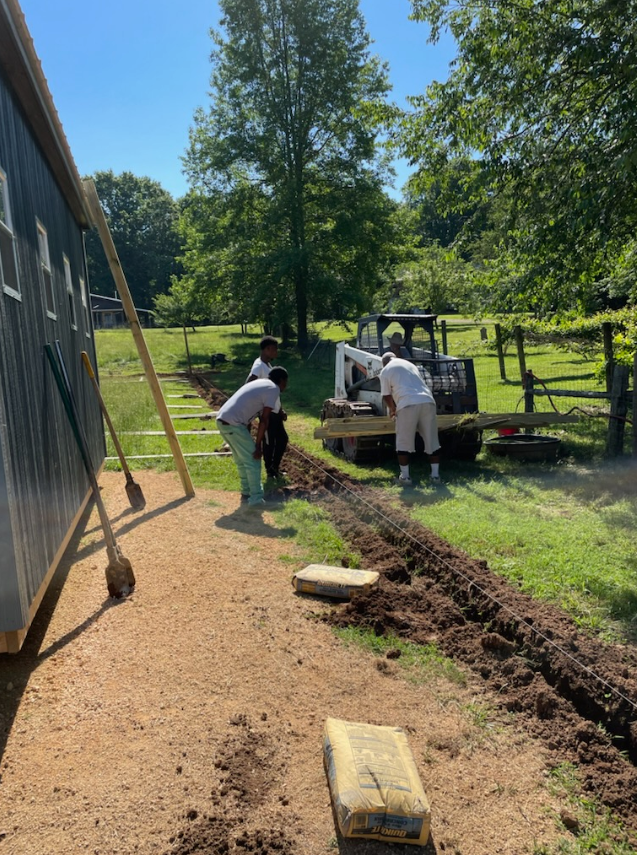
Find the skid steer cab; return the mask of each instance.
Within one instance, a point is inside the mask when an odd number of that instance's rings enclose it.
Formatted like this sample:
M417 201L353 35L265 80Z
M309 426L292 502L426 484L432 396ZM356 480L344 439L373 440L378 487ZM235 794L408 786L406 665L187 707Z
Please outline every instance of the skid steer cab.
M415 364L432 392L439 415L478 413L478 401L473 360L453 357L439 352L435 336L437 315L413 312L401 314L387 313L370 315L359 320L355 347L342 341L336 345L334 397L324 401L320 421L355 417L386 416L387 410L381 394L379 374L382 368L382 354L390 352ZM375 435L351 436L323 439L324 446L354 462L372 461L380 457L386 448L395 446L393 434L380 433ZM454 428L439 431L443 454L448 457L473 460L480 450L482 442L481 430Z

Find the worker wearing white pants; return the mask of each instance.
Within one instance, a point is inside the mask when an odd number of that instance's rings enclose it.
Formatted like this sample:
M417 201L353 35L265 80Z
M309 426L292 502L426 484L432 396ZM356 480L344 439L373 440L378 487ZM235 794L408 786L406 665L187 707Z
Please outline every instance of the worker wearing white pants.
M409 467L410 454L415 453L415 442L416 432L420 433L431 464L431 477L434 482L439 482L439 458L440 444L438 436L435 401L431 392L415 365L407 360L395 357L391 352L382 357L383 367L380 375L381 391L390 415L396 418L396 447L400 471L398 481L401 486L411 486Z

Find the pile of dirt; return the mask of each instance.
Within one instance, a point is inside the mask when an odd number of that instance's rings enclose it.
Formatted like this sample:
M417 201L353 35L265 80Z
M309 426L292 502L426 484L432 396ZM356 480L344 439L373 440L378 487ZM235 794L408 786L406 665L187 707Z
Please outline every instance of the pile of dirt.
M525 730L542 739L553 755L553 763L568 761L579 765L585 790L611 808L633 829L637 829L637 653L630 647L606 644L580 632L572 620L560 610L532 599L492 572L485 562L475 561L411 519L380 491L364 491L358 481L296 449L289 454L285 464L298 492L322 503L342 536L362 555L364 569L379 571L387 581L381 588L333 611L327 618L334 625L372 628L378 636L393 636L420 644L435 643L443 653L481 678L502 709L514 714Z

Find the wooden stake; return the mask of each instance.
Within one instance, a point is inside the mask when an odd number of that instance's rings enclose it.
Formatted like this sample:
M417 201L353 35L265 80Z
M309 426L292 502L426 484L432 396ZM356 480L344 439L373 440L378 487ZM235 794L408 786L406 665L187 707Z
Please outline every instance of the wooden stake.
M123 305L153 397L159 413L186 496L195 496L195 491L179 441L176 435L172 422L142 330L110 231L99 200L95 185L92 179L85 179L83 182L89 210L99 233L119 295Z
M627 395L629 376L629 366L615 364L613 374L610 415L606 446L606 452L608 456L620 456L623 452L623 447L625 423L625 418L627 414Z
M501 379L506 381L506 369L503 350L502 340L501 325L499 324L494 324L495 331L496 343L496 347L498 358Z

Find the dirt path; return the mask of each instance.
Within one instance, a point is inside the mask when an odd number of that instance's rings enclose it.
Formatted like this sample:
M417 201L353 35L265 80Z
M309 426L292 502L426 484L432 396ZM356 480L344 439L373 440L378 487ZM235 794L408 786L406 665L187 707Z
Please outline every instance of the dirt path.
M0 659L0 855L59 855L63 853L303 853L387 853L386 844L337 839L322 762L322 727L327 716L405 727L433 809L433 834L429 852L485 855L530 853L535 844L554 842L560 830L554 818L566 806L549 793L546 768L556 758L546 742L498 711L497 695L483 678L469 670L465 688L441 679L423 686L407 680L398 662L342 646L323 617L332 610L322 601L295 595L290 584L295 546L274 527L272 515L252 516L238 508L234 494L200 491L195 499L185 502L174 474L137 473L149 505L140 515L128 510L121 474L102 475L103 494L122 550L133 562L138 588L128 601L108 600L104 580L105 553L94 511L74 540L41 608L21 655ZM410 588L383 580L383 597ZM415 851L396 843L390 852Z

